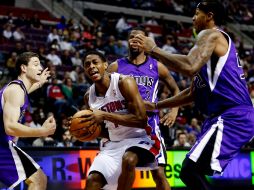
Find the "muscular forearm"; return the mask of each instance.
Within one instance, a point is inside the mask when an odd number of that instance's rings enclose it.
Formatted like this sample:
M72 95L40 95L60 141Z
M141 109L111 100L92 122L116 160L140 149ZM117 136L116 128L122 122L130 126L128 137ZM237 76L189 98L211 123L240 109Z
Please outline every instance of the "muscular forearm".
M154 49L152 55L153 55L160 59L162 63L164 63L170 70L174 71L179 72L187 76L193 76L194 73L193 72L192 64L191 64L189 59L188 56L184 55L174 54L169 54L158 47Z
M188 88L184 90L175 96L172 97L158 102L157 104L157 108L160 109L170 107L176 107L189 104L190 103L193 101L193 97L190 91L190 88Z
M118 124L129 127L142 128L143 128L147 125L147 121L146 117L138 116L137 116L133 114L120 114L104 112L103 116L104 120L106 120L112 122L116 124Z
M17 137L38 137L45 136L44 130L41 128L31 128L27 126L23 125L19 123L7 123L5 128L6 134Z

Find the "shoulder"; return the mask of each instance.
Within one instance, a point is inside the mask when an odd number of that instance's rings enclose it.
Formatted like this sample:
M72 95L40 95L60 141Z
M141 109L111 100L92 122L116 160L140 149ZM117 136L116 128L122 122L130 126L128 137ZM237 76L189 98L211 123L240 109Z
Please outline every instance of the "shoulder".
M135 84L136 83L134 79L132 79L134 78L126 75L122 75L122 73L119 77L119 87L122 86L129 85L133 85L133 82Z
M202 31L198 34L197 39L197 43L200 42L205 42L207 40L215 40L222 36L221 32L217 31L219 30L213 29L207 29Z
M22 88L20 84L16 83L11 83L13 84L8 85L5 90L4 93L5 94L11 95L12 93L17 95L18 93L18 95L23 94L24 96L25 92L23 88Z
M107 71L110 73L117 72L118 70L118 61L116 60L117 61L113 62L108 66Z
M23 102L25 96L25 92L19 84L13 83L15 84L9 84L11 85L7 86L3 94L5 100L8 100L18 102Z

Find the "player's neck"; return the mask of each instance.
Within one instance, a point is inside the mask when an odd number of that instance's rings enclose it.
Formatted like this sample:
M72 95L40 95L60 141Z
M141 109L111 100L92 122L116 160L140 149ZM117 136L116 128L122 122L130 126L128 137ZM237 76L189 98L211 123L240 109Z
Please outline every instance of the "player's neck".
M99 80L101 81L95 83L96 96L105 96L106 93L110 85L111 80L110 78L110 74L106 73L105 73L102 79L103 80Z
M21 75L20 76L19 75L17 79L22 81L27 90L27 91L31 88L32 84L28 79Z
M146 60L146 55L143 53L140 54L136 57L132 57L131 55L128 57L129 61L134 64L139 65L145 62Z

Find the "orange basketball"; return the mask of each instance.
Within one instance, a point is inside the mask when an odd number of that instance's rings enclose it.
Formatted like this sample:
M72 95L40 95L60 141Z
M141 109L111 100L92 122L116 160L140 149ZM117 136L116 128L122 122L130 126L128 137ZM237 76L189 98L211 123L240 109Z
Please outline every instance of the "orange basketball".
M83 123L81 123L79 122L85 118L81 118L82 115L85 115L90 113L93 111L87 110L81 110L74 114L71 121L70 129L69 129L71 134L79 140L83 142L93 140L99 136L101 132L101 126L98 124L94 124L92 126L90 121Z

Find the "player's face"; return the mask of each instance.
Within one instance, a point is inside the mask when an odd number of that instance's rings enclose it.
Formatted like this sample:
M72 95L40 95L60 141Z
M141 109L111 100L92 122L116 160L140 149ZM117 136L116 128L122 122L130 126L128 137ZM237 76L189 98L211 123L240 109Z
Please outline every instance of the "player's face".
M138 30L132 30L129 35L128 43L129 47L129 50L130 54L135 55L137 55L141 53L142 52L144 51L138 47L138 43L135 39L134 41L134 37L138 34L142 34L144 35L146 34L142 31Z
M204 12L197 8L195 14L192 19L193 19L193 26L195 29L197 33L198 33L202 30L206 28L206 14Z
M88 55L84 61L84 71L87 77L88 77L94 82L101 80L106 70L108 65L107 62L103 62L99 56L97 55L92 54Z
M32 57L28 63L26 67L25 65L26 70L26 74L27 78L29 78L31 81L36 82L40 81L40 76L42 73L43 69L40 63L40 60L36 57Z

